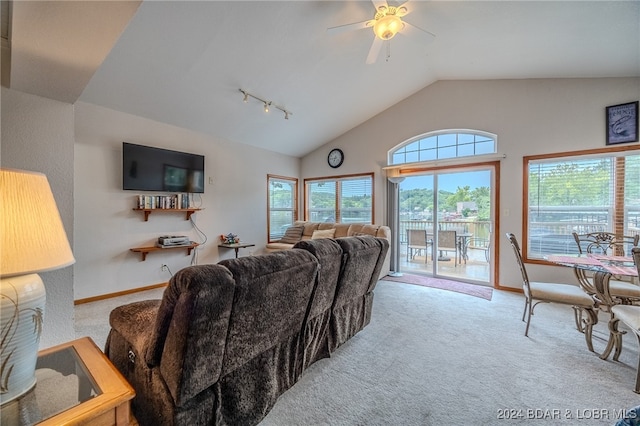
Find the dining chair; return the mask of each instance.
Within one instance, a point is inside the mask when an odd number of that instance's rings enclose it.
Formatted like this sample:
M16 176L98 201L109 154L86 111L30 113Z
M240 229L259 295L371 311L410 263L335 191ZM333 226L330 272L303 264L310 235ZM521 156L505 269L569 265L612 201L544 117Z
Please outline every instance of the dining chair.
M581 234L574 232L572 234L576 242L579 254L588 253L621 256L630 256L632 247L637 247L640 239L640 235L626 236L622 235L620 236L610 232L596 232Z
M639 348L640 348L640 306L634 305L620 305L611 306L611 311L612 317L609 325L610 333L609 346L616 349L613 356L614 361L618 361L622 348L622 336L626 331L618 331L618 323L622 322L634 333L637 339ZM640 248L632 248L632 257L640 276ZM634 392L640 393L640 353L636 370L636 378Z
M506 235L513 249L517 263L521 272L523 283L523 290L525 297L525 304L522 321L526 321L525 336L528 336L529 328L534 309L539 303L557 303L571 306L574 311L574 317L577 329L585 334L588 349L593 352L592 337L592 332L593 326L597 321L597 316L594 307L595 302L593 298L587 294L578 286L566 283L538 282L530 281L523 261L518 241L513 233L507 233Z
M615 305L611 307L612 319L610 323L610 343L615 349L613 360L618 361L622 348L622 336L626 331L618 331L618 323L622 322L635 334L640 348L640 306L634 305ZM640 393L640 354L638 360L638 365L636 371L636 381L635 383L634 392Z
M616 234L608 232L599 232L580 234L573 232L573 236L580 254L586 253L610 255L623 256L630 256L631 250L639 245L640 235L628 236L617 236ZM626 277L614 275L609 282L609 292L613 298L618 300L623 304L631 304L640 302L640 286L638 285L636 277ZM593 285L590 275L584 271L577 275L584 290L593 295L592 291Z
M453 230L438 230L437 250L440 252L454 252L454 266L457 266L458 262L458 246L457 231Z
M424 250L425 259L425 263L427 263L428 257L428 247L432 246L432 241L427 238L427 234L426 230L412 229L407 229L407 259L408 261L414 258L418 255ZM417 250L417 254L413 252Z

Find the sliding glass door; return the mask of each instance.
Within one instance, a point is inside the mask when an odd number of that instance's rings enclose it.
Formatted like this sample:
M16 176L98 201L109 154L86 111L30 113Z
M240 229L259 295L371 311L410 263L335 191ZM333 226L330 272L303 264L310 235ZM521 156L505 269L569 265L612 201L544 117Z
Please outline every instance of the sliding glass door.
M399 234L400 240L399 255L399 271L406 273L417 273L450 278L491 285L492 270L493 208L492 208L494 173L493 167L487 166L479 168L455 168L409 175L399 184L398 199Z

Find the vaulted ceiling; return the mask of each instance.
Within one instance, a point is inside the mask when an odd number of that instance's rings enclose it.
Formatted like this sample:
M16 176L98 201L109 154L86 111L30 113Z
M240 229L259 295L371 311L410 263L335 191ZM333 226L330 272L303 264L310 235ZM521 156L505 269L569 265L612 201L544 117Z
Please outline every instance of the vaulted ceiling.
M19 1L11 3L9 25L10 64L9 87L66 102L83 101L205 133L230 142L243 143L294 156L302 156L438 80L618 77L640 76L640 1L409 1L409 14L402 19L437 36L430 43L413 34L402 32L383 44L377 63L365 64L374 36L370 28L329 35L326 30L331 27L372 19L375 13L373 1L146 1L142 2L114 1ZM273 105L265 114L262 103L251 96L245 104L240 88ZM275 104L292 113L287 120Z

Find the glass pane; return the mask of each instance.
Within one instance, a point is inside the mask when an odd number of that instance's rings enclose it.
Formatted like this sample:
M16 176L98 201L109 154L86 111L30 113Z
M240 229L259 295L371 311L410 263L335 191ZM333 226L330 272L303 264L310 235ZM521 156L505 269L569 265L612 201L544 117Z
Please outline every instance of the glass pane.
M640 155L626 157L625 172L625 188L624 192L625 220L625 235L636 235L640 234Z
M458 144L463 144L474 143L475 139L475 135L471 134L464 134L460 133L462 134L458 134Z
M496 151L496 143L493 138L483 135L478 135L471 133L450 133L431 136L415 141L411 142L395 151L391 156L391 164L399 164L440 159L463 157L495 153Z
M390 164L402 164L406 162L405 159L404 151L401 153L394 153L392 157L392 163Z
M475 147L475 154L477 155L490 154L495 153L495 142L492 140L488 140L490 141L484 142L476 143Z
M438 135L438 146L440 147L455 146L457 142L456 134L441 134L443 135Z
M469 156L473 156L475 153L474 148L475 148L473 144L464 144L458 146L458 157Z
M406 160L405 160L407 163L416 162L419 160L419 152L417 151L413 151L415 152L410 152L406 154Z
M270 239L275 240L281 238L284 234L287 228L293 224L294 220L293 211L289 210L279 211L281 210L270 210Z
M282 237L287 227L291 225L295 219L296 203L297 180L291 180L279 178L269 177L269 204L268 208L269 230L269 241L273 241Z
M335 222L336 220L335 214L336 210L336 189L337 183L334 181L326 181L322 182L308 183L309 205L309 216L308 220L318 222Z
M529 180L528 197L529 201L528 222L528 257L541 259L548 254L577 253L578 249L571 233L614 232L613 207L614 171L612 157L582 159L570 158L529 164Z
M433 149L437 148L437 137L435 136L431 136L420 141L420 149L422 150L429 149Z
M415 141L406 146L406 152L417 151L420 149L419 146L419 141Z
M420 161L424 161L435 160L437 159L437 150L435 149L428 149L430 150L425 150L420 152Z
M293 208L294 198L295 184L290 182L282 181L272 180L270 186L270 208Z
M438 151L438 158L440 159L453 158L457 157L457 153L456 146L450 146L452 147L439 148Z
M400 240L399 253L399 262L402 273L419 273L485 282L490 282L491 200L491 181L492 171L488 170L459 171L436 175L408 176L399 185L398 213L399 221L398 235ZM437 233L435 229L456 231L456 242L452 247L434 246ZM434 192L435 182L438 182L437 207L433 207L436 201ZM408 231L425 231L422 244L415 241L420 239L420 233Z
M67 347L38 357L35 373L37 384L33 389L20 397L2 406L0 424L33 424L38 423L79 405L102 394L102 392L90 374L76 351L73 347ZM20 419L14 417L19 411Z
M341 182L341 190L340 223L350 223L359 222L372 223L372 179L368 177L364 179L345 180Z

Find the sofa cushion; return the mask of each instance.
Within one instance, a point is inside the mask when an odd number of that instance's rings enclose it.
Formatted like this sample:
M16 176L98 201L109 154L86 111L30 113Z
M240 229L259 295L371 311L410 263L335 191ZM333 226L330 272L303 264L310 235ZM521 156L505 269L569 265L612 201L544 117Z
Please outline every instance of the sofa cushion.
M294 244L285 243L277 242L271 242L266 245L267 250L270 251L275 251L288 250L294 247Z
M351 225L350 224L340 223L335 223L334 226L335 231L334 238L338 238L347 237Z
M304 228L304 226L299 225L295 225L286 229L285 233L282 238L278 241L280 243L293 244L297 243L301 239Z
M333 238L335 233L335 229L327 229L323 230L315 230L312 235L311 239L332 238Z

